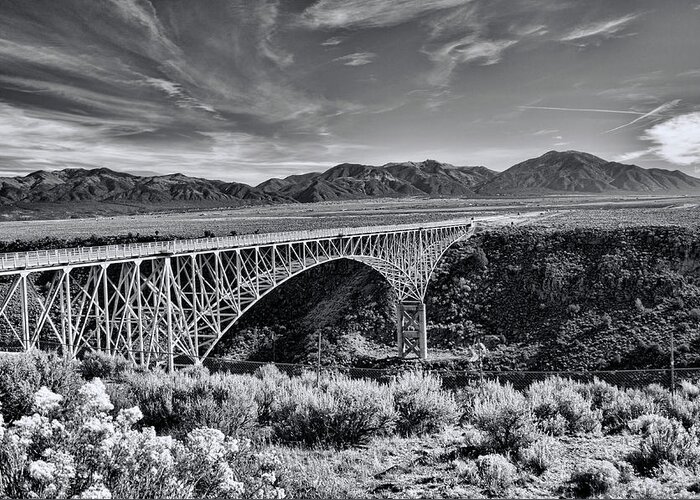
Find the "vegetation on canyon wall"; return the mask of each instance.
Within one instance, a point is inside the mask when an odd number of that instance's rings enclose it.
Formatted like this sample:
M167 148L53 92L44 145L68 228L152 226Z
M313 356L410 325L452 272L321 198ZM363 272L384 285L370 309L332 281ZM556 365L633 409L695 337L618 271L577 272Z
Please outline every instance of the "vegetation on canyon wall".
M451 358L450 366L471 368L458 360L472 342L482 340L489 349L483 365L486 370L511 369L550 370L661 368L669 365L670 339L674 335L676 367L700 367L700 357L696 354L700 345L700 232L675 226L618 229L564 229L512 228L484 233L473 240L455 245L445 256L429 288L427 300L429 345L437 359L431 363L435 368L446 363L440 359ZM358 263L340 262L321 266L295 278L263 299L240 322L239 331L222 342L217 353L250 359L301 362L314 360L318 333L321 329L323 361L328 364L380 365L375 359L392 354L395 333L392 291L379 275Z

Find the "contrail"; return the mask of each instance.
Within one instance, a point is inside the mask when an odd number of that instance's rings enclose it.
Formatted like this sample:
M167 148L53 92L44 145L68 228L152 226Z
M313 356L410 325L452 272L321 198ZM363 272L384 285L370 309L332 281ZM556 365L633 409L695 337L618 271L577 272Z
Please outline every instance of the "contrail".
M647 113L644 114L626 124L616 127L603 133L609 133L629 126L646 118L659 114L672 108L676 106L680 103L680 98L661 105Z
M581 108L548 107L534 106L518 106L522 109L537 109L544 110L567 111L596 112L601 113L626 114L641 115L645 115L645 113L626 110L613 110L603 109Z

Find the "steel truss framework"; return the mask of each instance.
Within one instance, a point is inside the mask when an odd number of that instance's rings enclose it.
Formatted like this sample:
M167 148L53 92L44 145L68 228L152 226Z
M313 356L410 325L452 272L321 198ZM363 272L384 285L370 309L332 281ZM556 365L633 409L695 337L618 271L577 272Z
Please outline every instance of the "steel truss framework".
M426 321L424 298L431 275L442 255L452 244L473 234L474 226L469 220L451 222L376 228L357 228L232 238L177 241L155 247L151 245L74 249L41 255L15 254L0 255L0 276L5 281L0 288L0 330L14 337L24 350L52 342L60 345L65 356L73 357L86 350L97 350L112 354L120 353L134 362L149 365L159 364L171 369L177 364L200 363L243 314L265 295L291 278L317 265L340 259L350 259L364 263L381 273L394 288L397 298L397 343L399 356L415 355L425 360L427 354Z

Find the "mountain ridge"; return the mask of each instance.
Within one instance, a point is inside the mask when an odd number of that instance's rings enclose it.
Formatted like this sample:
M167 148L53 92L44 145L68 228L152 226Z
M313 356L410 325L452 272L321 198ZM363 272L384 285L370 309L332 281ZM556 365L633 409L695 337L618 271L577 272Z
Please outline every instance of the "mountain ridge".
M608 161L591 154L577 151L550 151L540 156L529 159L514 165L479 187L479 194L516 194L521 195L551 192L568 193L589 193L593 194L611 192L642 192L679 191L700 189L700 180L676 170L672 171L658 168L647 169L637 166Z
M472 198L501 195L522 196L563 193L601 194L606 193L655 193L700 191L700 180L677 170L672 171L658 168L645 169L638 166L608 161L588 153L576 151L550 151L540 156L523 161L499 173L482 166L458 166L429 159L421 162L394 162L376 166L353 163L341 163L322 172L311 172L266 180L256 186L176 174L141 176L112 170L104 167L92 169L71 168L55 171L36 171L24 176L0 178L0 207L29 206L48 204L96 204L104 208L116 204L134 204L142 207L219 205L226 206L285 203L302 203L356 199L418 197Z
M379 166L348 163L343 163L321 172L290 176L283 179L270 179L256 186L266 192L271 192L276 189L278 193L301 202L326 201L339 199L358 198L417 196L440 197L463 197L476 195L475 187L481 183L496 176L496 172L481 166L457 166L428 159L422 162L389 163Z
M93 169L71 168L55 171L36 171L22 177L12 177L0 178L0 205L47 203L103 202L110 203L129 202L147 204L159 204L177 202L215 201L233 205L292 201L270 193L265 193L247 184L191 177L180 173L154 176L139 176L102 167Z

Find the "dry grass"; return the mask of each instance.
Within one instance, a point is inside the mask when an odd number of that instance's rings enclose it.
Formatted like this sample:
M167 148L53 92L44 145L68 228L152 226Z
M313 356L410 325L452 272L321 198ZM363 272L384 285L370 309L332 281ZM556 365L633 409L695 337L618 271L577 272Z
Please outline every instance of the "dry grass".
M459 454L464 438L462 430L451 428L439 434L422 438L404 438L396 437L376 439L364 447L340 451L315 450L281 447L274 448L283 458L285 478L293 495L308 498L486 498L490 496L484 486L477 480L471 480L464 470L474 466L474 461ZM554 465L539 476L519 465L514 485L506 491L509 498L555 498L572 494L570 482L572 475L584 464L613 463L619 472L619 481L606 495L615 498L676 497L691 497L698 479L683 469L668 466L654 479L638 477L623 459L639 445L639 437L632 434L592 437L565 437L557 439L561 453Z

